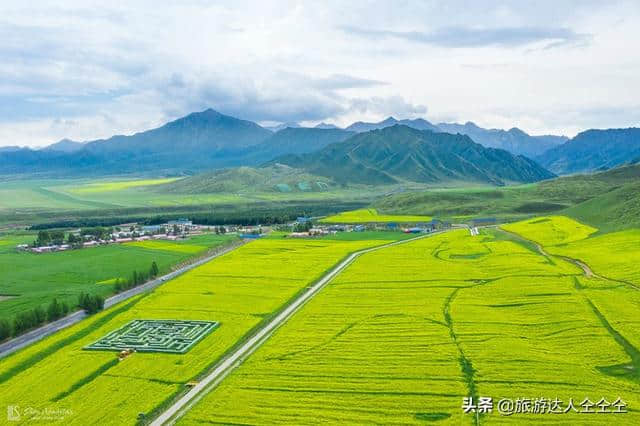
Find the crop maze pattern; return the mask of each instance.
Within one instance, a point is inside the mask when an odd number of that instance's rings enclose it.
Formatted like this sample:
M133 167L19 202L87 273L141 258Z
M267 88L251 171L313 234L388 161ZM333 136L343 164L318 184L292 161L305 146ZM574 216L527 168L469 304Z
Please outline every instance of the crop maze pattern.
M138 319L130 322L118 329L113 331L94 343L84 348L88 350L122 350L133 349L140 352L148 352L185 353L209 333L219 326L219 322L192 320L146 320Z

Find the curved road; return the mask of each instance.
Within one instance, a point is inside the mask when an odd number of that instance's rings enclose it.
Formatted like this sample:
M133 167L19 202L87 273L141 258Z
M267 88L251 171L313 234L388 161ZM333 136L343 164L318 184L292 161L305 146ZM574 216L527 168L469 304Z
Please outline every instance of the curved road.
M60 319L33 330L1 344L0 345L0 359L22 348L38 341L56 332L79 322L87 316L84 311L80 310L72 313ZM188 271L228 252L248 242L248 240L242 240L227 246L220 250L215 252L195 262L182 267L172 272L141 285L117 294L106 299L104 305L105 309L139 294L150 290Z
M152 422L151 426L159 426L167 424L172 424L222 380L228 374L237 367L254 351L267 340L274 331L283 324L301 307L314 296L336 276L352 263L355 259L363 254L389 247L410 242L447 231L438 231L433 233L357 251L351 254L344 260L337 265L288 305L284 309L240 346L225 358L205 377Z

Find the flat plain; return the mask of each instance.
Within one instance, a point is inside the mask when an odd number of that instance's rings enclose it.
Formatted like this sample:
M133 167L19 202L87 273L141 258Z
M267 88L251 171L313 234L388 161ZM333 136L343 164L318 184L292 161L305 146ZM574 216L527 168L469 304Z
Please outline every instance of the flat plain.
M604 397L610 403L621 397L631 408L640 405L637 346L637 311L640 293L628 287L614 286L585 275L581 268L560 258L543 256L531 245L519 243L500 230L485 231L474 237L459 230L364 255L334 280L237 369L181 419L180 424L199 424L212 420L227 424L253 424L337 422L351 424L418 424L439 419L444 424L517 423L627 424L640 422L637 410L625 414L524 414L508 418L495 413L478 417L461 411L464 396L503 398L545 398L548 402L558 397L566 406L572 397L576 406L587 397L595 402Z
M17 244L32 242L35 238L34 233L14 233L0 236L0 269L3 275L0 284L0 294L11 297L0 302L0 318L10 319L17 313L31 309L39 305L45 308L55 297L60 302L65 301L71 306L75 306L79 293L84 292L106 296L113 294L115 282L118 278L125 280L130 278L134 270L147 273L154 260L158 266L160 273L166 273L173 266L214 247L229 241L235 236L206 234L177 242L155 241L145 241L127 244L117 244L59 252L37 254L15 250Z
M382 244L382 241L349 241L266 239L252 242L166 283L147 295L139 296L96 315L4 359L0 365L0 405L19 405L42 409L53 407L72 410L74 414L65 420L65 424L135 424L139 413L150 413L168 399L187 389L186 385L209 367L252 329L271 316L290 299L349 253L361 248ZM118 363L115 352L82 350L87 346L134 319L191 320L217 321L219 327L184 354L136 353Z

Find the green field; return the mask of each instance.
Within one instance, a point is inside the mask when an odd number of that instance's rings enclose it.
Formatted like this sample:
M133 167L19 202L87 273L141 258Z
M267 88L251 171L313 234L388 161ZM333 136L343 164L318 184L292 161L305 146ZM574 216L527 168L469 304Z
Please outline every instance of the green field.
M377 199L372 203L372 207L376 208L381 212L389 214L423 214L457 220L464 220L474 217L497 217L504 220L517 220L539 215L559 214L566 215L598 228L603 232L640 227L640 164L621 167L595 174L564 177L532 184L501 187L462 187L458 188L404 191Z
M149 413L175 394L184 391L187 383L198 376L252 329L271 316L288 300L315 280L350 252L367 246L380 245L382 241L342 241L275 239L254 241L162 285L146 296L137 297L98 314L4 359L0 364L0 406L18 404L39 409L50 407L71 409L74 414L65 420L64 424L134 424L139 413ZM199 320L219 322L219 327L184 354L136 353L118 363L115 352L82 350L87 346L134 319Z
M10 319L16 314L33 308L40 305L46 308L53 298L66 302L71 306L75 306L79 293L84 292L106 296L114 293L114 285L117 278L125 280L131 276L134 270L148 272L152 262L156 262L161 273L167 272L171 267L211 248L231 240L233 236L221 236L213 234L206 234L178 242L148 241L117 245L112 245L61 252L37 254L18 251L14 247L21 243L31 243L34 239L34 235L29 233L0 235L0 268L2 275L0 282L0 295L7 297L0 301L0 318Z
M370 208L344 212L321 219L320 222L327 223L340 223L344 224L361 223L393 223L391 222L405 223L428 222L433 218L429 216L405 215L390 215L380 214L374 209Z
M225 424L309 424L317 422L352 424L418 424L439 419L444 424L475 424L473 415L463 415L461 407L463 396L503 398L559 398L566 405L570 397L578 404L588 397L596 401L604 396L610 403L620 396L628 405L630 413L603 417L574 413L502 417L496 413L479 417L479 423L499 423L632 424L640 422L640 373L638 312L640 293L629 286L613 285L594 278L586 278L580 268L559 258L548 258L526 244L520 244L499 230L485 231L475 238L460 230L363 255L274 334L272 338L181 419L180 424L199 424L214 421Z
M175 178L141 179L123 179L114 180L89 180L85 179L49 180L20 180L0 182L0 224L29 224L67 220L84 220L93 218L130 217L141 220L164 214L185 215L213 211L223 218L240 217L256 210L277 211L289 206L294 207L293 217L312 210L313 205L322 208L322 212L331 211L331 205L339 206L346 203L352 208L365 205L384 192L385 188L334 188L328 191L304 192L249 191L237 190L230 192L195 192L170 190Z

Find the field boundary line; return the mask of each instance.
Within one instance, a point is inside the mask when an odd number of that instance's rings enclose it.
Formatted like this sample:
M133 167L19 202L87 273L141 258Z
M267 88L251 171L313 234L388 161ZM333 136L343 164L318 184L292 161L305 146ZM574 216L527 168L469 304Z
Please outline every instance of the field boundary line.
M287 304L282 310L251 336L245 342L214 366L210 373L201 380L186 393L179 398L149 424L153 426L172 425L180 418L202 398L218 385L231 371L238 367L273 334L276 330L287 322L292 316L361 255L397 245L409 243L421 239L448 232L450 230L442 230L404 240L396 241L360 250L353 252L334 266L313 284Z
M127 300L142 293L152 290L164 283L197 267L229 252L251 241L252 240L241 240L224 246L221 250L212 253L191 263L146 283L114 295L106 299L104 305L104 309L108 309L117 304ZM0 344L0 359L55 333L79 322L89 316L82 310L78 310L64 317L23 334Z

